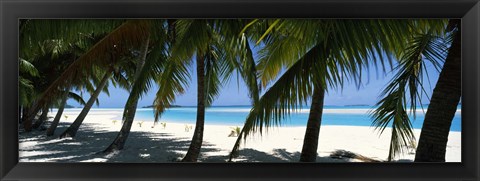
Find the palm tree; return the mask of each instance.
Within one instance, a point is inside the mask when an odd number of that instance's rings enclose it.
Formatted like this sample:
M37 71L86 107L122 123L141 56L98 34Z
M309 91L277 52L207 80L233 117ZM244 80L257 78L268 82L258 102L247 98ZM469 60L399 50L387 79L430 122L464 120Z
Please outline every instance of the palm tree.
M147 33L145 41L141 48L141 56L137 60L136 69L134 72L130 94L127 100L123 116L123 125L115 140L102 152L109 153L113 151L123 149L125 143L128 137L135 114L138 101L142 95L150 89L153 81L156 77L160 77L166 63L167 55L165 54L168 50L175 38L172 28L172 20L164 21L166 20L151 20L147 22L150 29ZM151 50L148 49L152 46Z
M39 76L39 72L38 71L33 64L28 61L24 59L19 59L19 74L20 72L19 81L19 102L21 106L26 106L32 102L33 102L32 98L34 95L34 87L31 80L30 81L29 77L35 77Z
M93 103L100 92L104 88L109 78L114 72L118 72L121 67L121 61L129 54L131 49L139 46L143 35L145 35L146 23L140 20L130 20L122 22L122 23L95 44L89 48L89 50L77 59L70 65L65 70L43 93L39 99L39 105L43 105L54 98L55 95L61 92L61 90L70 86L74 80L86 80L93 75L97 75L98 69L102 68L108 71L103 73L101 81L97 83L97 88L77 119L67 130L61 137L67 136L74 136Z
M49 106L46 106L42 108L41 112L42 112L40 116L37 121L33 124L32 128L35 129L39 128L45 121L47 121L48 117L47 119L48 114Z
M61 116L63 113L67 100L67 95L65 92L63 96L62 95L62 100L59 107L56 115L50 126L47 130L46 135L48 136L52 136L54 134L55 130L57 127L60 120Z
M92 94L82 110L75 120L60 136L60 138L69 137L75 137L76 134L80 126L87 115L89 111L97 99L97 98L106 85L113 72L111 68L105 72L102 79L101 80L94 93Z
M227 68L221 66L226 64L223 56L224 52L221 52L217 35L214 34L212 22L207 20L200 20L186 21L180 20L175 23L177 24L178 40L177 45L174 45L172 52L172 57L182 55L185 59L183 61L190 59L195 52L195 59L197 75L197 115L195 129L191 143L185 156L181 161L188 162L196 162L199 155L203 140L203 136L205 113L205 107L210 105L213 101L214 97L218 95L220 83L219 77L223 77L221 68ZM186 47L187 44L192 44L188 47Z
M444 162L445 160L446 146L448 139L451 123L455 114L461 95L461 27L460 20L456 19L449 20L448 28L453 35L453 41L450 47L437 83L433 91L430 103L426 113L415 157L415 162Z
M382 133L391 122L392 126L392 131L388 160L390 161L399 153L406 151L406 147L415 140L412 125L409 117L409 113L415 117L416 108L418 102L422 106L421 95L428 95L423 87L423 76L429 77L426 68L426 62L430 62L437 70L441 69L440 62L444 60L448 42L444 38L433 31L434 26L429 29L412 36L409 41L405 50L401 50L401 55L397 58L399 62L396 68L398 71L394 77L382 93L383 98L376 104L377 108L372 111L371 115L373 119L373 125ZM409 112L407 109L407 101L410 106ZM444 26L437 26L442 30Z
M295 110L306 102L309 97L316 97L312 101L305 139L300 161L307 162L315 161L317 153L318 138L324 92L328 86L333 88L340 87L350 78L359 84L363 65L369 67L367 59L371 58L377 66L377 58L383 60L383 52L396 52L394 50L403 48L403 41L408 35L414 24L407 20L318 20L302 21L276 20L271 24L278 27L273 32L274 28L269 28L266 33L275 32L265 43L266 50L265 57L260 61L261 78L264 86L270 81L275 79L283 67L287 68L285 72L260 99L258 104L254 105L244 125L244 139L249 133L258 129L261 134L263 126L267 127L281 124L282 118L290 114L291 110ZM239 136L230 156L231 159L239 147L241 138ZM322 56L315 55L312 51L323 51ZM385 69L384 61L380 61L383 69ZM322 62L315 66L310 62ZM309 70L311 66L316 70ZM324 91L318 91L319 87ZM276 37L277 41L273 41Z
M40 55L46 58L41 61L39 65L48 65L45 63L51 63L48 57L45 57L45 54L50 54L52 58L58 57L61 54L71 48L69 44L74 43L78 45L84 44L85 37L92 33L104 33L110 31L121 23L123 20L70 20L66 19L62 20L56 20L38 19L34 20L30 19L20 19L19 30L20 30L19 45L20 49L19 54L19 59L28 60L30 63ZM35 91L39 91L37 95L31 96L31 100L28 101L28 105L23 106L23 112L22 121L24 125L25 131L30 131L31 129L33 119L43 106L44 107L49 104L53 97L60 90L50 91L58 87L43 84L44 88L35 87ZM45 78L49 79L59 77L57 76L48 76ZM20 85L26 85L24 79L19 80L24 82ZM44 92L48 92L49 96L45 96ZM71 72L72 75L78 72ZM60 84L58 81L54 84ZM46 87L49 87L46 91Z
M62 41L57 41L47 40L40 43L34 47L42 47L41 51L34 57L29 57L31 64L37 72L37 76L25 76L29 81L35 89L32 89L32 93L29 98L29 102L24 104L34 104L39 94L46 89L47 86L52 83L54 78L58 76L58 72L65 70L65 66L72 62L71 59L75 56L72 52L75 47L69 45L65 45ZM46 105L40 108L40 106L33 110L31 117L29 119L25 119L24 123L28 123L28 126L25 126L25 130L29 131L33 128L37 128L41 126L47 119L48 109L51 105ZM34 124L30 128L30 125L33 120L33 117L41 110L41 115ZM21 63L25 64L28 61L21 59ZM27 114L24 118L28 118ZM61 51L58 49L62 49Z
M66 91L65 92L60 95L62 95L60 99L61 99L56 116L55 115L54 119L47 130L46 133L47 136L51 136L55 134L54 133L58 125L62 115L67 102L68 98L71 98L75 100L81 104L81 105L85 105L86 104L82 97L72 92Z
M22 116L20 120L19 119L20 123L24 124L24 128L26 128L26 132L27 131L31 130L31 121L27 121L27 116L30 111L30 109L28 106L34 102L35 89L34 88L33 82L31 79L39 76L39 72L38 71L33 64L28 61L24 59L19 58L19 102L21 106L20 110L23 110L18 114Z
M250 47L244 34L239 35L239 33L244 26L245 21L239 20L177 20L175 23L175 42L172 47L170 59L165 67L164 71L156 80L160 87L154 102L155 108L155 120L157 121L162 113L174 100L176 95L184 92L189 77L188 68L193 62L192 56L195 55L195 59L197 75L197 117L196 124L192 140L186 155L182 161L187 162L195 162L198 158L203 140L203 134L205 114L205 107L210 106L219 92L220 87L229 77L233 71L237 70L243 79L249 87L249 93L252 99L258 99L258 90L256 80L255 64Z
M123 117L124 119L122 128L119 133L115 139L112 143L104 152L107 153L111 152L115 150L119 150L123 149L123 147L129 134L133 121L137 107L138 101L140 97L132 92L139 92L136 90L132 90L126 104ZM139 81L139 77L141 76L142 70L145 66L144 65L147 57L150 38L148 34L144 41L144 45L142 45L141 51L141 55L138 59L135 72L134 79L134 86L133 84L134 89L139 86L135 84L145 84L145 79ZM149 66L145 68L150 68Z

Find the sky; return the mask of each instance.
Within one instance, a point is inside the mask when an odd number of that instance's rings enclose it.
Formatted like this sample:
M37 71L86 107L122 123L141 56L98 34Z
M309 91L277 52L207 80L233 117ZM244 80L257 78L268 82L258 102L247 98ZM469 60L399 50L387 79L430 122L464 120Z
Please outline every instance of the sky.
M338 106L349 105L357 105L359 104L372 106L376 104L382 91L397 71L391 71L389 67L384 74L380 67L378 71L374 68L370 68L368 71L369 76L364 76L362 84L358 90L356 85L351 82L344 85L343 89L339 90L335 90L329 89L324 100L324 105L334 105ZM248 95L248 91L242 79L237 79L237 75L233 74L227 84L223 85L219 95L213 103L213 106L244 105L250 105L251 101ZM99 94L99 99L100 105L93 108L123 108L128 97L128 92L123 89L114 87L111 83L109 86L110 97L104 93ZM182 106L195 106L197 101L196 94L197 89L195 64L189 69L192 72L189 86L184 94L177 96L176 100L174 104ZM439 72L429 62L426 65L429 73L429 79L424 75L424 82L428 82L425 87L428 97L423 96L422 104L429 104L428 98L430 97L439 75ZM139 109L144 106L152 105L155 95L158 90L158 86L153 86L147 94L142 97L138 104ZM77 107L83 107L73 100L68 100L67 104ZM87 101L89 97L88 93L83 95L84 100ZM266 91L264 89L262 93Z

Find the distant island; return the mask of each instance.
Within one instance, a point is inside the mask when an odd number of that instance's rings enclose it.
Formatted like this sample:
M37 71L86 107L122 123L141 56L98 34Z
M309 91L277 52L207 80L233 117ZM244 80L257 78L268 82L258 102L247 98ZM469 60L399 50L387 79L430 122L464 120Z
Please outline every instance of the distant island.
M143 106L142 108L153 108L154 106L155 105L151 105L147 106ZM183 106L177 105L172 105L169 107L181 107Z
M371 106L367 104L353 104L351 105L343 105L346 107L359 106Z

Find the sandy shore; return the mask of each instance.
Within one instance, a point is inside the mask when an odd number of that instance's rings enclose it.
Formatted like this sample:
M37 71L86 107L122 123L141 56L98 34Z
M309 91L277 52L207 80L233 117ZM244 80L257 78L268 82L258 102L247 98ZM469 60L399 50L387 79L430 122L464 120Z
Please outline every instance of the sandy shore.
M20 133L19 138L19 156L20 162L171 162L181 159L187 151L193 133L194 125L174 123L163 120L166 124L165 128L159 123L152 129L153 122L143 122L140 126L139 121L135 121L124 149L118 153L107 155L99 153L113 141L121 127L121 121L114 122L118 115L98 112L94 114L89 114L82 125L75 138L58 139L58 135L67 128L69 124L75 120L76 115L68 114L68 120L63 117L54 137L46 137L44 131L33 131L29 133ZM321 127L317 162L348 162L361 161L356 159L335 159L330 157L331 153L337 150L344 150L382 161L387 160L390 135L388 127L381 136L370 127L356 126L331 126L325 125ZM246 143L241 145L239 156L233 161L240 162L294 162L298 161L303 142L303 138L305 131L305 127L282 127L270 129L267 133L262 135L256 134L247 139ZM206 122L202 151L199 162L224 162L228 159L228 155L237 137L228 137L231 131L232 126L210 125ZM450 132L447 147L446 162L461 162L461 132ZM412 161L414 157L414 148L411 152L398 156L395 161ZM416 129L415 134L418 140L421 130ZM192 126L191 130L187 131L186 126ZM54 111L50 116L54 117Z

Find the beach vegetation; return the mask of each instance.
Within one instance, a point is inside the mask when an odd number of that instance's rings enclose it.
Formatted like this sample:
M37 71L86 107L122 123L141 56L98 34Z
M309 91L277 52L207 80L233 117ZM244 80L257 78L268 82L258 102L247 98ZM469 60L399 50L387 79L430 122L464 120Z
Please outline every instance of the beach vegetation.
M97 26L99 21L108 21L106 20L49 20L45 19L39 20L21 19L19 25L20 36L19 39L19 46L20 50L19 55L19 60L26 60L34 65L38 71L40 76L36 78L30 76L30 80L35 88L35 94L30 97L30 104L23 107L22 114L22 122L26 132L31 131L33 118L43 109L52 106L53 102L61 99L60 92L64 91L64 88L74 85L80 85L85 86L90 84L85 77L73 79L68 79L71 81L58 81L57 78L61 78L66 69L70 65L81 50L90 44L91 39L88 35L92 32L102 32L98 30L103 28L103 32L110 31L104 26ZM90 67L68 72L74 75L79 72L88 72ZM60 83L63 87L57 87Z
M172 32L174 36L169 62L166 71L162 73L157 81L160 87L165 88L159 90L154 101L155 109L155 121L160 115L174 100L176 95L184 92L189 77L188 66L196 63L197 91L197 115L194 133L188 151L182 161L187 162L196 162L198 158L203 140L203 133L205 121L205 108L211 105L220 92L221 87L227 81L234 71L237 71L247 85L251 97L257 97L259 92L257 87L256 80L255 64L247 38L243 35L238 36L247 21L243 20L178 20L171 22Z
M192 128L192 126L190 125L185 124L184 127L185 132L189 132Z
M64 91L62 94L61 100L57 113L46 132L47 137L48 136L50 136L54 135L54 133L60 121L61 117L62 114L66 106L66 103L69 98L71 98L80 103L78 104L84 105L86 104L82 97L73 92L68 91ZM65 114L64 117L66 121L68 119L68 115Z
M144 122L145 121L140 121L136 123L140 126L138 127L142 127L142 126Z
M283 125L291 114L310 104L309 112L299 162L316 162L325 96L330 91L342 90L345 83L352 82L360 89L364 78L370 69L381 70L382 73L395 72L394 77L380 94L380 99L370 113L372 124L381 135L387 127L392 127L387 161L393 161L397 155L415 150L415 162L444 161L449 130L461 96L461 46L460 22L456 20L406 20L365 19L359 20L335 19L232 19L228 20L198 19L154 19L76 20L33 20L21 19L20 23L19 82L19 123L27 132L40 127L48 120L47 116L51 107L58 107L57 113L46 132L47 137L54 135L68 100L72 99L84 106L73 122L59 137L74 137L94 104L100 105L98 98L101 92L109 94L109 83L129 91L124 107L122 118L122 127L113 141L102 153L107 153L122 150L131 131L139 100L156 85L158 89L150 107L154 110L154 126L168 107L174 107L176 97L187 91L191 77L196 77L196 117L195 128L185 123L184 130L188 132L193 129L193 134L186 154L181 161L186 162L196 162L201 154L205 122L205 109L212 105L224 86L234 74L246 84L252 107L242 127L231 127L228 137L237 137L228 161L238 154L241 142L254 133L265 134L270 128ZM424 105L421 101L423 96L429 96L424 87L423 77L429 77L426 63L432 64L441 74L431 96L417 146L410 115L415 116L417 105ZM335 152L335 156L352 158L373 162L378 160L347 152ZM87 101L83 100L83 92L91 94ZM162 129L166 129L166 122L161 122ZM142 127L144 121L139 121L137 126ZM258 53L258 60L253 55ZM69 116L63 115L66 121Z
M386 127L391 125L391 140L389 148L389 154L387 160L392 161L396 155L408 152L408 145L416 140L413 131L413 127L409 115L412 115L415 119L417 105L422 105L422 96L429 96L425 90L423 81L425 77L429 77L426 67L427 62L434 66L436 70L440 70L442 64L446 57L447 47L450 43L448 38L441 30L437 33L431 29L425 30L418 29L417 34L412 37L408 42L406 48L402 51L398 61L398 65L394 68L397 72L390 82L385 88L381 94L381 98L371 113L372 119L372 125L382 134ZM439 27L442 29L445 27Z
M264 128L281 125L285 117L305 104L311 98L310 114L307 125L300 161L309 162L314 162L317 155L318 139L325 92L329 89L341 89L345 81L352 81L360 86L362 74L362 69L368 69L371 63L385 71L388 66L392 66L392 59L399 56L398 50L403 50L407 40L411 37L413 28L441 24L437 22L406 20L307 20L271 20L269 31L265 31L265 46L260 52L262 56L257 67L260 72L260 79L264 87L274 80L273 85L263 94L258 103L254 105L244 125L244 140L248 134L257 131L261 133ZM231 152L233 153L238 149L240 137Z
M450 19L446 30L450 32L453 40L448 50L448 53L440 73L438 81L433 91L423 124L415 156L415 162L445 162L445 159L448 137L453 118L457 110L457 106L459 105L462 91L461 80L462 75L461 71L462 67L461 62L462 61L461 54L461 39L461 21L458 19Z
M137 109L139 99L152 87L153 79L159 74L161 66L164 64L166 57L165 52L166 52L164 44L167 39L166 31L164 26L165 20L139 20L137 23L145 27L142 32L134 31L128 31L128 33L136 34L127 36L141 36L140 45L138 48L138 55L133 57L135 65L131 67L134 71L130 76L128 82L128 89L130 93L125 106L122 118L124 123L120 131L117 136L113 141L103 152L105 153L109 153L114 151L123 149L125 143L129 135ZM111 36L121 37L126 35L116 34ZM134 27L127 26L123 28L129 29ZM138 124L141 128L141 123Z
M230 127L231 131L229 135L227 136L230 137L237 137L239 136L241 132L241 128L237 126L238 127Z

